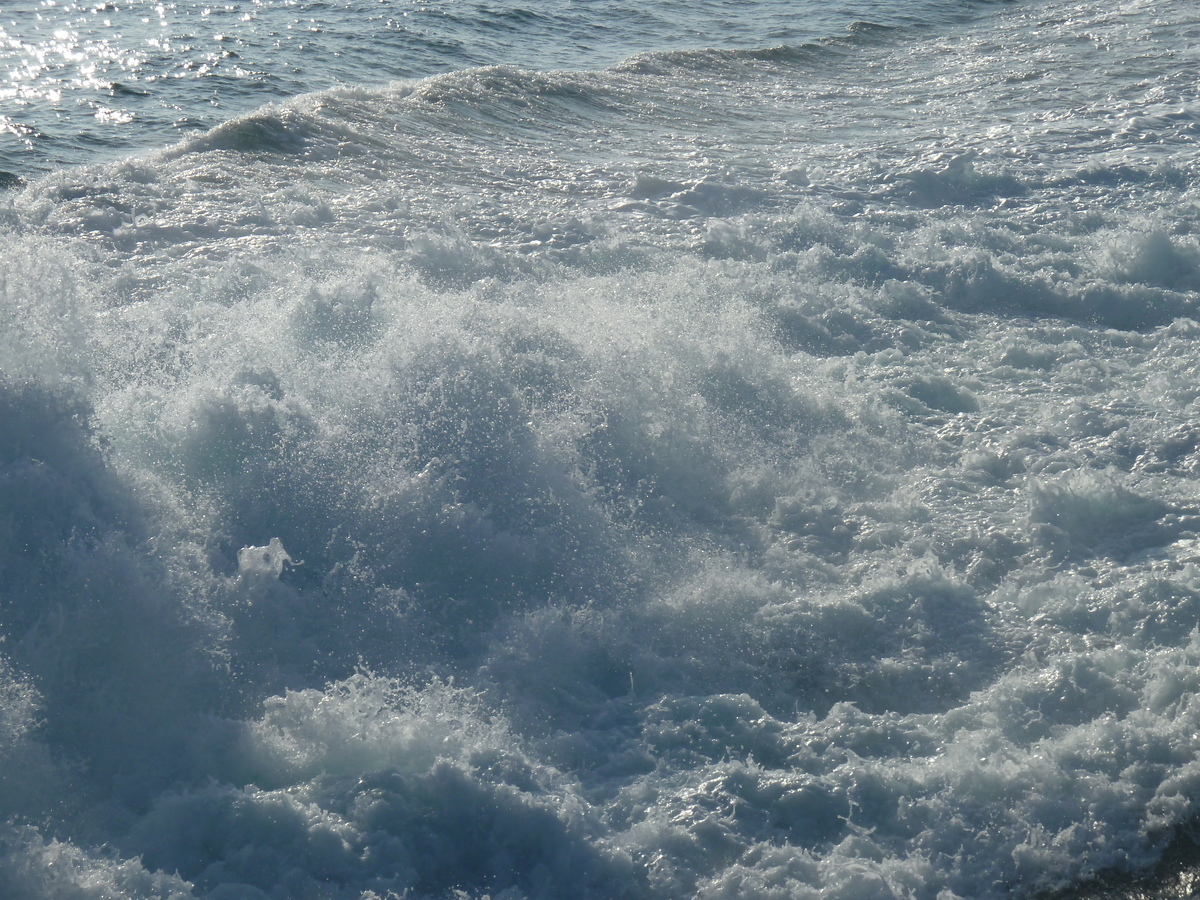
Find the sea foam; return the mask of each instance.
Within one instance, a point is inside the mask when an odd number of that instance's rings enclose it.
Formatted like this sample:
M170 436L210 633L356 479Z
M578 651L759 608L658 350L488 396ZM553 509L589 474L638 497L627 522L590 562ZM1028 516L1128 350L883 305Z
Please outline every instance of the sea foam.
M1180 7L1154 2L1115 11L1049 1L935 18L929 29L857 27L849 37L803 47L647 55L597 72L485 66L381 87L338 87L260 106L159 152L50 173L4 194L0 379L0 889L16 897L840 897L978 898L1039 895L1115 871L1142 873L1196 816L1200 591L1196 531L1196 251L1190 117L1163 112L1195 87ZM1153 84L1099 69L1107 41L1152 64Z

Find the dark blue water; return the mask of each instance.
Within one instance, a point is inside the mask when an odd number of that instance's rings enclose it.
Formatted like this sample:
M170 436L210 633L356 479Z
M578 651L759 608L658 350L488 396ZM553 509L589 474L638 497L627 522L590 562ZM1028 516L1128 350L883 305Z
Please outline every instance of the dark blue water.
M666 2L652 7L613 0L570 3L435 3L424 0L263 0L237 3L159 2L147 0L45 3L22 0L5 4L0 20L0 168L20 176L164 146L276 99L341 85L376 85L479 66L506 65L532 70L602 68L641 52L698 48L754 48L797 45L841 34L854 22L928 24L964 14L962 4L935 0L884 0L839 4L816 0L738 4L718 2Z

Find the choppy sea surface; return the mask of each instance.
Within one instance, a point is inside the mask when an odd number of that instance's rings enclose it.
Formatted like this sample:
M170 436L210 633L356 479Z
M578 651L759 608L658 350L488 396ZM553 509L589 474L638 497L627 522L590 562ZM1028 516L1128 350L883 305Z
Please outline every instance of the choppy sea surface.
M1177 0L561 3L338 0L13 2L0 9L0 746L0 896L17 900L377 900L1018 898L1140 878L1196 825L1200 811L1200 10Z

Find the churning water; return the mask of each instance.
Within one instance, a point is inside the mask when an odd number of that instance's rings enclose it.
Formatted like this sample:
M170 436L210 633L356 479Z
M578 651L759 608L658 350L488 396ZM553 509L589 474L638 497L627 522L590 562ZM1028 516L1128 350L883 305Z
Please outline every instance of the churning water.
M296 898L1019 898L1151 867L1200 804L1200 160L1200 13L1177 0L978 2L480 3L342 1L17 3L0 11L0 128L0 715L0 896L23 898Z

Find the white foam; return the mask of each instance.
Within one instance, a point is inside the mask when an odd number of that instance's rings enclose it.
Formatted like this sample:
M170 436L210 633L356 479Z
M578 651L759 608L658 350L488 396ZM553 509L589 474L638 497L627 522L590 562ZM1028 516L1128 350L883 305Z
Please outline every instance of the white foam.
M1196 249L1188 116L1161 115L1118 129L1152 89L1161 105L1195 86L1179 5L1147 3L1120 12L1044 0L1041 17L1008 7L917 37L868 28L810 51L661 56L600 73L479 69L381 88L340 88L271 105L138 161L57 172L6 197L0 290L0 643L1 888L25 897L500 896L1008 897L1058 889L1112 869L1140 871L1195 814L1200 590L1196 530ZM1076 35L1094 34L1162 69L1153 86L1095 66L1110 57Z

